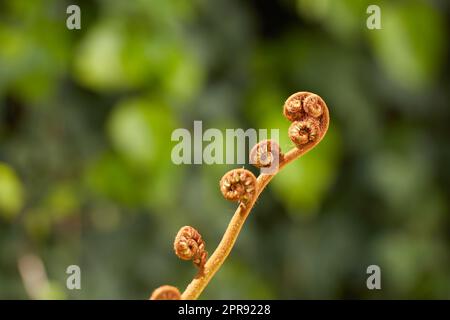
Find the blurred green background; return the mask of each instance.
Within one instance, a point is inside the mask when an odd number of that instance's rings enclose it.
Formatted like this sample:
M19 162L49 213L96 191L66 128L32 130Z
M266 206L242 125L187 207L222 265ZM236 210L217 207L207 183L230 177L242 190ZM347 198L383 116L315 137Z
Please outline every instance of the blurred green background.
M284 99L296 91L312 91L322 96L329 106L332 122L327 136L315 150L290 165L272 181L248 220L231 255L201 297L213 299L408 298L450 298L450 121L449 26L450 4L446 1L365 1L341 0L245 1L227 0L93 1L12 0L0 2L0 298L9 299L146 299L156 287L168 283L183 290L196 272L191 263L178 260L173 252L172 241L180 226L193 225L205 238L209 253L217 246L236 205L223 200L217 184L223 174L237 165L174 165L171 161L171 132L178 127L192 130L193 120L201 120L205 128L280 128L281 147L286 151L292 146L287 136L288 123L281 114ZM366 286L366 268L373 263L381 267L382 290L369 291ZM66 289L66 267L73 264L81 266L82 290ZM77 3L81 9L81 30L66 29L66 7ZM368 4L380 5L382 30L367 30Z

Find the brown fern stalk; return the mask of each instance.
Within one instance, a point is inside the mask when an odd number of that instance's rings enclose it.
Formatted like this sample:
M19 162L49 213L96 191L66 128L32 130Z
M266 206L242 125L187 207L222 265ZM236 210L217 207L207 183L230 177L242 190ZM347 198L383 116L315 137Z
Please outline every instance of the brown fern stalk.
M193 254L195 264L201 267L197 274L179 298L185 300L197 299L214 275L222 265L230 253L247 218L261 193L271 180L277 174L288 164L306 153L316 146L323 138L328 130L329 122L329 112L327 106L320 96L309 92L299 92L290 96L284 104L283 113L288 120L292 122L288 132L289 136L295 147L283 155L277 143L270 140L262 141L255 146L250 153L250 162L260 168L270 166L275 159L279 161L275 171L270 174L261 173L256 179L250 171L243 169L235 169L228 172L220 181L220 190L225 198L232 201L239 201L239 205L234 214L217 248L206 262L202 263L206 256L199 253ZM151 298L168 296L172 298L177 297L174 287L164 286L155 290ZM187 242L181 245L182 251L190 252L189 246ZM201 238L198 233L197 242L194 238L195 244L191 243L193 248L199 247L198 239ZM180 236L181 229L175 241L175 251L177 242ZM204 252L204 244L202 240L200 245Z

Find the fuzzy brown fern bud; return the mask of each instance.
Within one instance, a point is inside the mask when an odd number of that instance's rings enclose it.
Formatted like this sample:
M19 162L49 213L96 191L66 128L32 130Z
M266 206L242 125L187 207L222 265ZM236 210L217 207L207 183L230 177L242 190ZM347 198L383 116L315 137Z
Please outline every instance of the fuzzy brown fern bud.
M319 123L316 119L310 118L306 118L308 119L293 122L290 127L288 133L291 140L297 146L301 146L306 144L310 142L314 142L317 138L319 134L320 130Z
M208 252L205 249L205 243L200 234L196 229L190 226L185 226L180 229L175 238L174 243L174 250L176 254L180 259L187 260L192 260L194 264L199 268L202 269L207 259Z
M303 103L303 109L307 115L311 116L315 118L319 118L323 113L325 109L325 103L320 96L319 96L315 94L309 94L304 98Z
M314 93L306 92L297 92L289 97L286 101L283 108L283 114L290 122L302 120L306 117L311 117L318 118L322 116L327 109L326 105L322 98Z
M292 123L288 131L289 136L292 142L300 149L309 149L320 141L325 134L328 128L329 118L328 109L325 103L321 97L313 93L307 92L299 92L290 96L285 102L283 112L286 118Z
M292 95L285 101L283 109L283 113L286 118L291 122L299 120L304 116L305 112L303 105L304 105L304 100L311 94L308 92L299 92Z
M275 165L277 168L280 161L282 161L283 155L280 147L276 141L270 140L263 140L255 145L250 152L249 160L250 158L250 163L259 168L268 168Z
M245 206L248 202L252 200L256 192L256 178L253 173L245 169L242 168L238 169L234 169L228 172L224 175L220 181L220 189L225 199L232 201L238 201Z
M154 290L150 297L150 300L181 300L181 294L179 290L175 287L167 285L164 285Z

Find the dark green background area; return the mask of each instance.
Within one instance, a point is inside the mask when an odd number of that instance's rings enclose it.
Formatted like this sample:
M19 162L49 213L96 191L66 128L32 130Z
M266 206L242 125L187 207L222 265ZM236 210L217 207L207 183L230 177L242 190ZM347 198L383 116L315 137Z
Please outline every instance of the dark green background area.
M166 283L184 289L196 272L191 263L178 260L171 246L179 227L191 224L201 232L210 253L217 246L236 205L223 200L217 183L225 172L238 165L174 165L171 161L171 132L178 127L192 130L194 120L202 120L204 128L280 129L280 145L285 152L293 146L286 135L289 123L281 114L283 102L292 93L303 90L318 93L327 102L331 117L330 131L318 147L282 171L264 192L248 220L230 256L205 291L201 298L219 299L400 298L450 298L450 137L449 26L450 4L446 1L364 1L341 0L253 1L218 0L138 1L76 1L81 9L81 30L66 29L66 7L74 2L10 0L0 2L0 298L125 299L146 299L154 288ZM65 269L74 263L82 267L82 290L67 291ZM373 263L382 267L382 290L368 291L366 268ZM380 5L382 30L366 29L367 5Z

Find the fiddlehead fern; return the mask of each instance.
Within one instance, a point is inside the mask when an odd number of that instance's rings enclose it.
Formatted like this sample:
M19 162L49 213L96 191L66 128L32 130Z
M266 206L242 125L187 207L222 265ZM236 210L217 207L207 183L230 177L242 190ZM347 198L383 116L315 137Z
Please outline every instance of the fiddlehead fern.
M207 252L205 249L205 244L200 234L197 230L190 226L183 226L179 231L175 238L174 243L174 250L176 254L180 259L187 260L192 260L194 264L199 268L203 268L207 258Z
M234 169L225 174L220 181L220 189L224 197L228 200L240 202L218 246L209 259L205 262L206 256L196 253L192 254L195 248L204 247L203 242L199 243L200 236L192 233L194 231L182 228L177 236L174 247L180 258L194 257L194 264L199 264L203 267L181 295L180 299L196 299L204 289L230 253L244 223L260 194L268 184L287 164L300 157L316 146L323 138L328 130L329 122L329 113L328 108L321 97L309 92L299 92L290 96L286 101L283 108L283 114L292 123L288 131L289 136L295 147L283 155L277 143L262 141L255 146L250 153L250 162L260 168L273 164L273 159L278 153L279 163L276 172L269 174L262 173L256 178L250 171L243 169ZM178 289L167 285L155 290L151 297L177 297ZM176 242L179 237L180 241Z

